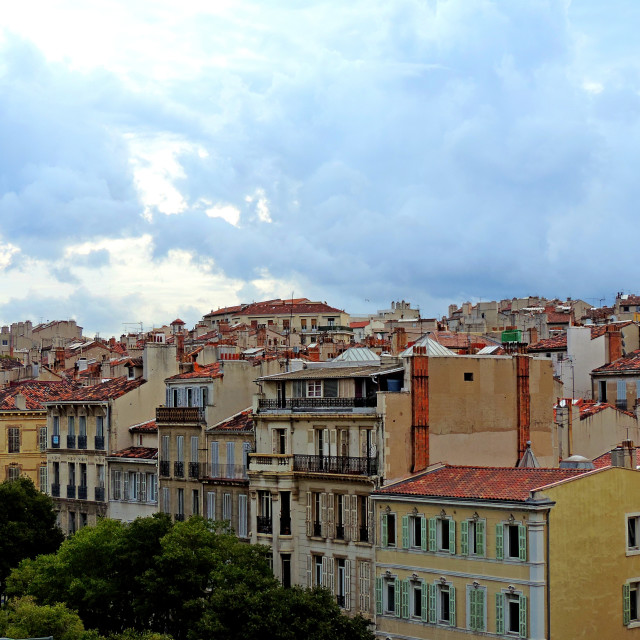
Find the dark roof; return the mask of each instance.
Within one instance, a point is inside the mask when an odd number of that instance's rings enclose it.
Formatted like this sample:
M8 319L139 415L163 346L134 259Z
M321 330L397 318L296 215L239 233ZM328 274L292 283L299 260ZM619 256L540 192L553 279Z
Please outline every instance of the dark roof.
M268 380L286 380L309 379L342 378L365 377L373 375L381 375L402 369L402 365L399 364L395 366L382 367L379 365L368 365L348 367L323 367L303 369L295 371L267 376L259 379Z
M203 366L194 363L194 369L188 373L177 374L166 379L167 380L180 380L198 378L219 378L223 376L222 369L220 362L217 362L212 364Z
M147 381L142 378L137 378L129 381L125 375L96 385L81 388L72 393L63 400L68 401L105 401L111 399L115 399L137 388Z
M591 373L598 374L604 374L635 373L640 373L640 350L636 350L627 355L612 362L593 369Z
M236 431L251 432L254 430L254 426L251 408L245 410L238 413L231 417L220 422L213 426L207 430L224 431Z
M551 484L572 478L586 472L586 470L538 468L507 468L452 466L446 465L381 489L375 494L384 495L409 495L429 497L443 497L524 502L531 497L531 492Z
M344 311L330 306L325 303L317 302L312 302L305 298L289 300L277 299L232 307L228 307L212 311L204 317L212 317L218 315L225 315L229 313L247 315L281 315L315 313L344 313Z
M17 409L15 401L16 396L20 395L24 396L26 409L32 411L45 411L44 402L53 401L66 398L78 388L76 385L65 381L40 381L30 380L18 383L11 386L0 391L0 410L5 411L12 411Z
M129 447L122 450L112 453L109 457L133 459L156 459L158 451L157 448L143 447Z

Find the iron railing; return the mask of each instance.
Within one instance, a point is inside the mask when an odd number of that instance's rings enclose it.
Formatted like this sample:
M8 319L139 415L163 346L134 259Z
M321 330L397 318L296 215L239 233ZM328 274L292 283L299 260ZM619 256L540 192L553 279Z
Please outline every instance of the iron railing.
M353 333L353 329L350 327L342 325L333 325L319 325L316 329L320 332L337 332L335 331Z
M195 478L195 479L199 478L200 474L200 466L198 462L189 462L188 468L188 472L189 478Z
M159 463L159 475L162 477L170 477L170 461L162 460Z
M55 434L51 436L51 447L54 448L60 448L60 435L56 434Z
M258 408L265 410L272 410L281 409L297 411L308 409L330 409L375 408L377 405L377 397L323 397L321 398L297 398L275 399L259 399Z
M359 531L359 541L362 542L369 542L369 530L368 526L360 526Z
M76 485L67 485L67 498L74 499L76 496Z
M286 517L280 516L280 535L291 535L292 531L291 530L291 517Z
M80 449L87 449L87 436L85 435L79 435L78 437L77 444L77 448Z
M105 440L104 436L95 436L95 449L98 450L104 450L105 448Z
M95 487L95 500L100 502L104 502L105 498L105 488L103 487Z
M345 535L344 525L340 524L336 525L336 530L335 535L336 539L338 539L343 540Z
M76 439L75 435L67 435L66 441L67 443L67 448L70 449L75 449L76 447Z
M156 422L166 424L198 424L205 421L205 413L203 408L199 407L158 407L156 410Z
M81 485L79 486L78 487L78 499L86 500L87 498L87 486L85 485Z
M268 516L257 516L257 533L270 534L272 533L272 518Z
M377 458L365 457L333 456L306 455L294 454L294 471L340 474L355 475L377 475Z
M178 461L174 462L174 476L180 478L184 477L184 462L183 462Z
M52 483L51 488L51 496L54 497L59 497L60 495L60 484L54 483Z
M214 478L239 479L245 479L248 477L247 472L247 468L243 465L230 464L210 463L209 465L209 477Z
M175 516L175 521L177 521L181 522L185 520L185 516L184 513L176 513Z

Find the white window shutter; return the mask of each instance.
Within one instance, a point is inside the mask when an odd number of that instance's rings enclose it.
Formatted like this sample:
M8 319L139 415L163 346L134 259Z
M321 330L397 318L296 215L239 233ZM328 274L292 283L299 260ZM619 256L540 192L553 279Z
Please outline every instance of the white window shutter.
M335 498L333 493L328 493L327 496L328 507L327 508L327 537L331 539L335 538L334 527L335 520L334 517L334 510L335 512L334 502Z
M352 538L354 541L359 539L358 522L357 503L358 495L351 495L351 518L352 534ZM348 499L346 504L348 507Z
M313 587L312 580L312 557L311 555L307 555L306 560L306 571L307 585L308 589Z
M373 500L369 497L367 497L368 521L367 520L368 530L368 542L373 545L374 543L375 528L374 525L374 505Z
M351 511L349 502L350 498L349 495L344 495L342 505L343 524L344 530L344 537L345 541L355 540L357 539L353 537L351 525Z
M336 593L335 592L335 588L334 571L335 561L333 558L329 558L327 563L328 567L328 572L329 588L332 594Z
M323 438L323 450L322 455L326 457L327 457L331 454L329 454L330 448L329 433L329 429L324 429Z
M246 538L248 534L248 497L244 494L240 494L238 497L238 536L241 537Z
M344 588L345 598L345 609L350 611L351 607L351 564L349 559L346 559L345 562L344 578L345 582Z
M306 522L307 536L311 537L313 533L312 510L312 492L306 492L307 499L306 510Z
M327 538L327 493L320 493L321 525L321 537Z
M322 586L326 588L328 588L329 587L328 582L328 559L325 555L322 558Z

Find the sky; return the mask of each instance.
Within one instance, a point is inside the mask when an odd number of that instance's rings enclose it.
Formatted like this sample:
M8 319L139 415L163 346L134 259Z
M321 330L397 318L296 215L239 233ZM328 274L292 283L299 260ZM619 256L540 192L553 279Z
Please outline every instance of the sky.
M450 303L537 295L611 302L617 291L636 292L640 266L633 243L640 199L640 40L636 35L640 6L636 0L349 0L188 0L25 0L3 6L0 37L0 323L75 318L88 335L120 335L130 322L159 326L180 316L191 327L203 314L221 306L291 295L324 301L358 315L389 307L392 300L409 300L425 317L444 316Z

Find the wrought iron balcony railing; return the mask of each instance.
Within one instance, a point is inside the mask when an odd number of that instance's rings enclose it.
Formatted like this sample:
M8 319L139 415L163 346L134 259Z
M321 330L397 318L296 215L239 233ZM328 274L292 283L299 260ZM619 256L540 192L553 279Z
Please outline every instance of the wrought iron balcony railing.
M86 500L87 498L87 486L85 485L81 485L79 486L78 487L78 499Z
M333 456L302 455L296 454L294 457L294 471L355 475L377 475L377 458L365 457Z
M200 466L198 462L189 462L188 471L189 478L191 478L196 479L200 477Z
M280 516L280 535L291 535L292 531L291 530L291 517Z
M203 408L199 407L158 407L156 410L156 422L166 424L199 424L205 421L205 413Z
M175 462L174 463L174 477L178 477L180 478L184 477L184 462L177 461Z
M288 410L292 411L319 410L332 410L365 408L371 408L375 409L377 405L377 397L334 397L308 398L304 398L268 399L259 399L258 404L259 410Z
M359 541L362 542L369 542L369 530L367 526L360 526L359 529Z
M51 496L54 497L60 497L60 484L54 483L52 483L51 488Z
M185 516L184 513L176 513L175 516L175 521L177 521L181 522L185 520Z
M78 441L77 446L78 444L78 449L87 449L87 436L85 435L79 435L78 437Z
M67 443L67 448L70 449L75 449L76 447L76 439L75 435L67 435L66 441Z
M60 448L60 435L56 434L55 434L51 436L51 447L54 448Z
M257 516L257 533L270 534L272 533L272 518L268 516Z
M320 332L344 332L353 333L353 329L350 327L342 325L335 325L329 324L331 325L319 325L316 329Z
M104 450L105 448L105 440L104 436L95 436L95 449L98 450Z
M170 461L162 460L159 463L159 475L162 477L170 477Z
M105 500L105 488L103 487L95 487L95 500L99 502L104 502Z
M72 499L76 498L76 485L67 485L67 498Z

